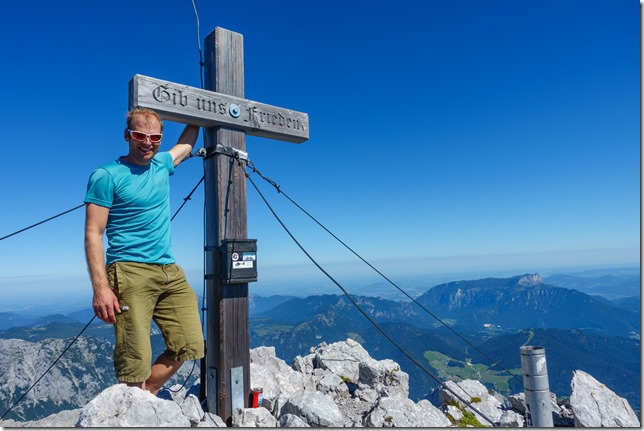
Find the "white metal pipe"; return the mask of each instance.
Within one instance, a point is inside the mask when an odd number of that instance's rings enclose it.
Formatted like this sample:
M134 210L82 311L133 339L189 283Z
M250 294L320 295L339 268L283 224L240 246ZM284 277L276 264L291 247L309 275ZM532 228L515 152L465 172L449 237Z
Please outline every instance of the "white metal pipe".
M545 349L539 346L522 346L520 348L526 406L526 421L528 426L533 427L553 427L552 407L551 405Z

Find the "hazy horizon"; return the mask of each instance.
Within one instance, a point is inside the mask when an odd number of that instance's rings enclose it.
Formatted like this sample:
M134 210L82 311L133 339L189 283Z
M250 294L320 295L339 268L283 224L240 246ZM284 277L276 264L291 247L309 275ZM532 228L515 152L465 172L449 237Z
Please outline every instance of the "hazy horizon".
M0 288L4 293L3 303L0 307L0 312L14 312L40 315L65 314L91 307L92 292L87 276L34 275L22 277L0 277ZM640 271L639 263L620 263L572 266L528 267L518 266L513 268L493 269L464 269L460 271L427 272L417 271L412 274L404 274L403 268L391 271L372 263L376 268L413 298L437 285L453 281L472 280L492 277L497 278L507 278L520 275L538 273L543 277L559 274L584 276L591 272L599 272L609 274L624 271ZM312 265L295 265L291 267L275 266L262 267L260 261L258 282L249 284L250 295L264 297L275 295L303 297L322 294L342 294L341 290L329 279ZM351 294L370 295L377 294L388 299L405 300L400 292L372 270L368 273L352 274L347 269L355 265L346 263L326 264L325 270ZM201 271L194 269L186 269L187 277L197 295L203 296L203 278ZM312 269L318 273L311 275ZM301 275L308 273L307 278Z

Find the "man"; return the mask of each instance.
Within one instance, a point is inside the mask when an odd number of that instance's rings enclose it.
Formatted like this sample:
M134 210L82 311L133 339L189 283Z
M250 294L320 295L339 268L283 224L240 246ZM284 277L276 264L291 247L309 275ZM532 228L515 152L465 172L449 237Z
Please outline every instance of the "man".
M129 146L128 154L95 170L89 179L86 198L85 250L89 273L94 291L93 306L96 316L104 322L114 324L116 341L114 355L114 362L117 379L121 383L142 388L156 394L167 380L176 373L184 361L204 357L203 338L196 295L186 280L184 270L176 264L170 242L169 178L178 164L191 153L199 132L197 126L186 126L175 146L167 152L158 152L162 141L163 122L155 111L145 108L133 108L127 115L124 137ZM152 364L150 336L151 319L161 329L167 349ZM104 232L109 240L105 256L102 241Z

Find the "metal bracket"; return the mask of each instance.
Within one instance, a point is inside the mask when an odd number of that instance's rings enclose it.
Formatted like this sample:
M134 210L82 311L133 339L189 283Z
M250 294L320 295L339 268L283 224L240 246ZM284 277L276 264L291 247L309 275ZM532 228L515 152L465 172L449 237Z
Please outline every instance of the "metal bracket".
M222 144L217 144L215 148L210 147L206 150L206 154L204 156L204 160L214 155L221 154L242 160L248 161L248 153L228 146L220 145Z
M244 403L243 388L244 384L243 373L243 367L242 366L234 368L231 368L230 372L231 376L231 406L233 411L238 408L243 409L244 407Z
M207 389L206 399L208 407L209 412L217 415L217 389L217 372L216 368L209 367L207 377L208 379L206 387Z

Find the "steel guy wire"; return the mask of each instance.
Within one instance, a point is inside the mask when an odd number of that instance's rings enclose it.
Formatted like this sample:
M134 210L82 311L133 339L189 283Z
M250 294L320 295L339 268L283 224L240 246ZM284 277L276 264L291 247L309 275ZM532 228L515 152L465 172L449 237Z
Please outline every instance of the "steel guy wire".
M494 422L484 414L478 410L468 401L467 401L438 379L434 374L429 371L419 362L397 343L387 332L382 329L378 323L374 321L370 315L362 309L341 284L336 281L308 252L293 235L275 212L248 173L246 176L249 180L274 217L286 232L301 250L317 268L339 288L354 306L381 334L405 356L420 369L433 379L445 390L449 392L478 414L493 426L497 426Z
M174 219L181 210L184 207L188 200L190 200L192 195L203 181L204 181L205 176L202 176L202 177L195 187L192 190L184 199L184 201L171 218L170 221L173 221Z
M196 23L197 48L199 56L199 67L201 88L204 88L203 68L204 66L203 58L201 46L200 25L198 11L194 0L192 0L192 4L195 16ZM205 278L203 284L201 313L202 315L201 322L203 334L204 317L206 296L206 291ZM204 181L205 176L204 174L199 182L184 201L184 202L171 219L171 222L185 204L197 187ZM193 361L193 366L189 374L181 388L175 391L169 388L167 388L170 392L177 393L186 385L194 370L196 365L196 360ZM204 157L206 153L204 149L202 148L189 155L189 157L197 156ZM205 215L204 217L204 248L205 246ZM202 132L202 138L205 144L205 136ZM204 254L204 269L206 263ZM205 213L205 202L204 204L204 215Z
M89 326L96 317L97 316L93 316L90 320L80 332L64 350L45 372L28 388L25 392L0 418L0 420L4 418L39 382L56 364L62 357L67 351L76 341L80 336Z
M0 237L0 241L8 238L23 232L40 225L55 219L61 216L74 211L85 206L85 203L77 206L56 215L21 229L3 237ZM184 199L184 201L171 218L171 222L186 204L188 200L190 200L192 195L196 190L200 184L204 181L203 175L202 177L195 187L192 190Z
M203 70L204 66L203 57L201 46L200 26L200 22L197 8L194 0L192 0L192 4L195 16L196 24L196 28L197 48L199 56L199 71L201 88L204 89L204 83ZM201 311L202 319L201 317L202 332L203 334L204 314L206 310L205 302L206 300L206 291L205 278L203 282L202 301ZM173 220L184 205L185 205L199 185L205 180L205 174L196 186L184 200L184 202L171 219L171 222ZM181 388L176 391L169 388L167 388L170 392L177 393L186 385L194 370L196 365L196 360L194 360L192 369ZM202 148L190 154L188 158L196 156L204 157L206 153L204 149ZM204 248L205 246L205 202L204 204ZM202 133L202 138L205 144L205 134ZM206 264L204 255L204 269Z
M199 17L198 12L194 0L192 0L192 3L195 15L196 21L197 45L199 56L200 73L201 83L202 90L204 86L203 73L203 68L204 64L201 46L200 25Z
M39 225L43 224L47 222L63 215L69 213L78 209L85 206L84 202L83 204L77 206L68 210L51 217L29 226L19 230L10 234L0 238L0 242L1 241L15 235L23 232Z
M501 366L498 361L494 360L450 326L412 297L395 283L355 251L297 203L287 194L281 190L280 186L276 182L265 176L257 169L250 159L248 161L248 166L263 179L270 184L281 194L341 244L352 253L398 290L419 307L467 344L476 350L480 354L491 362L491 366L498 365L510 376L522 382L519 377L506 368Z
M52 364L27 390L3 415L0 419L4 418L36 385L56 364L87 328L97 316L94 316L86 325L74 339L64 350ZM38 225L41 224L86 205L83 204L58 215L23 229L3 238L0 238L0 240L16 234ZM172 217L171 222L181 210L204 179L203 176L201 179L184 200L183 204L179 208ZM197 361L195 361L191 370L182 387L183 389L193 372ZM181 390L181 388L176 391L169 390L172 392L177 392ZM203 316L202 318L202 331L203 329Z
M274 187L278 192L282 194L299 209L307 215L334 238L344 246L366 264L370 267L382 277L424 310L438 321L449 329L455 334L468 344L470 345L489 360L490 360L494 366L497 362L480 351L477 347L473 345L452 328L448 326L440 319L424 307L388 278L351 248L328 229L323 225L309 213L305 210L298 204L290 198L287 194L282 191L280 187L276 182L265 176L260 172L256 168L249 158L247 161L254 173L256 173L263 179ZM459 389L467 395L471 396L465 389L459 386ZM508 370L506 368L505 371L515 378L518 378ZM430 374L431 377L437 381L439 380ZM253 182L253 186L257 189L257 187ZM247 174L247 176L252 183L252 181ZM266 202L266 201L262 195L262 199ZM348 295L345 291L345 295L349 296ZM453 373L451 376L454 377ZM274 216L276 214L273 212ZM381 328L376 328L379 330ZM336 281L332 279L332 281ZM344 291L345 290L340 287ZM422 367L423 371L425 371Z
M191 197L204 180L205 176L202 176L197 184L184 199L184 201L172 217L170 221L173 221L174 219L185 205L191 198ZM181 387L177 390L173 390L168 387L162 387L173 393L177 393L181 391L186 385L193 373L196 366L196 360L193 360L192 368L186 379ZM190 155L192 158L194 155L203 156L203 154L199 149L195 153ZM202 317L201 321L202 327L202 333L203 331L203 303L202 306ZM204 290L202 296L202 301L204 301L205 296L205 285Z
M454 395L457 395L443 385L438 378L434 376L413 359L382 330L381 327L366 315L358 304L351 298L346 290L341 286L325 271L313 259L293 236L273 210L248 174L245 175L253 185L272 213L293 240L314 264L342 290L345 295L359 311L359 312L365 316L374 327L380 332L397 348L409 359L427 373L443 387ZM383 275L376 269L358 255L349 247L326 228L295 202L286 194L282 192L277 184L272 180L261 174L253 165L252 170L282 193L295 205L315 221L319 225L341 243L355 254L383 277L395 286L395 284ZM236 152L232 157L237 159L239 165L243 166ZM459 386L459 389L471 398L473 397L463 388ZM250 160L247 161L252 164Z
M28 389L8 411L4 413L0 419L4 418L29 392L51 369L84 331L95 318L95 315L61 354L45 373ZM192 0L192 3L196 19L197 31L197 41L199 57L200 73L201 86L203 89L203 59L200 41L200 26L198 12L194 0ZM85 203L75 207L49 218L22 229L0 238L1 241L61 216L85 206ZM204 181L205 175L201 179L184 200L182 204L171 218L172 222L198 187ZM195 153L190 154L187 158L190 158L196 155L203 157L204 153L198 149ZM186 384L195 368L196 360L192 369L182 387ZM203 313L206 309L202 303L202 332L203 330ZM204 285L204 292L202 296L202 301L205 301L205 283Z

